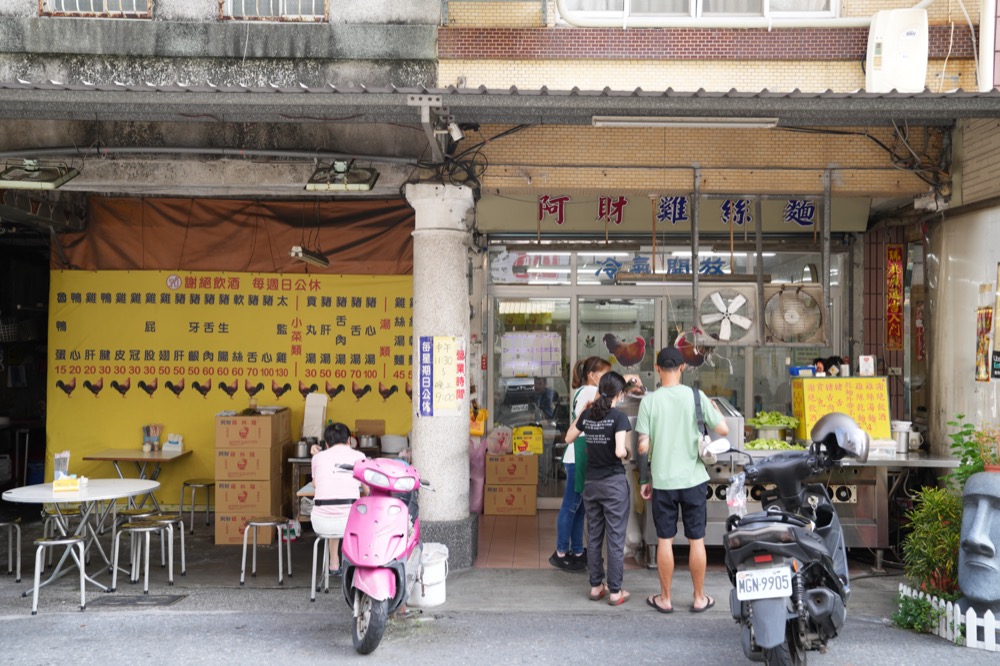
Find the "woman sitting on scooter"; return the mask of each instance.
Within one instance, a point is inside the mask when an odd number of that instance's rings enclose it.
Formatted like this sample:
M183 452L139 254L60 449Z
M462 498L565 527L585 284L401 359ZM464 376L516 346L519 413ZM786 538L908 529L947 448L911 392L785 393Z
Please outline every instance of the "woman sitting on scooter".
M353 466L358 460L364 460L366 456L349 445L350 431L344 423L334 423L326 427L323 446L316 445L312 461L312 477L314 488L314 504L310 519L316 536L329 538L330 574L335 576L341 573L339 546L344 533L352 504L363 494L367 494L367 488L353 477L352 471L340 467L340 465Z

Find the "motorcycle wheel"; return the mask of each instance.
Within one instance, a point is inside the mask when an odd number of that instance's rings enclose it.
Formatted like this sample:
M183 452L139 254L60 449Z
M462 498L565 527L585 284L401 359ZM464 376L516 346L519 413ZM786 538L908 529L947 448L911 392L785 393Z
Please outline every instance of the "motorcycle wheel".
M352 636L354 647L359 654L369 654L377 648L385 630L388 619L388 600L375 600L365 593L358 591L355 598L355 615Z
M806 652L799 640L793 623L789 623L786 632L786 642L774 648L763 648L764 661L767 666L806 666L807 662Z

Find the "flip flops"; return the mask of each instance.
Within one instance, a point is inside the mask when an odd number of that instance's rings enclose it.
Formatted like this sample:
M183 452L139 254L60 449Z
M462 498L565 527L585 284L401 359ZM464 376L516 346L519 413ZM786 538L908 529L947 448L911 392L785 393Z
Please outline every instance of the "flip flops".
M658 594L647 597L646 601L647 605L648 605L660 613L669 614L674 612L674 608L665 608L659 605L656 601L657 598L662 598L661 594Z
M608 604L612 606L618 606L623 604L627 602L631 597L630 593L625 590L621 590L619 598L615 600L609 597Z
M700 613L705 611L714 607L715 601L713 597L706 595L707 602L705 606L698 608L693 603L689 609L691 613Z
M590 593L588 596L589 600L594 601L599 601L603 599L611 593L607 587L608 586L602 586L600 592L596 594Z

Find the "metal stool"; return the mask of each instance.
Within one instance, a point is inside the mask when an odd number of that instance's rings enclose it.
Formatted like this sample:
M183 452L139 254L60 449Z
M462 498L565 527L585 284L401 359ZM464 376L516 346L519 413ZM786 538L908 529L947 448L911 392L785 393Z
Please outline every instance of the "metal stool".
M118 510L116 506L111 509L115 512L111 521L112 527L111 543L115 544L117 532L123 524L152 518L159 515L159 512L152 508L126 508ZM135 534L133 534L130 543L131 548L135 549ZM110 565L109 569L113 569L113 565Z
M43 520L43 530L42 534L43 538L56 538L60 532L56 528L56 522L61 518L66 521L64 528L67 533L72 532L69 528L69 519L82 518L82 513L78 507L62 507L58 513L55 508L43 508L41 515ZM43 572L45 565L52 565L52 553L50 550L47 555L46 560L43 564Z
M121 536L126 533L135 536L144 536L144 548L141 541L136 541L138 547L132 549L131 562L130 582L134 583L138 581L140 563L144 570L144 578L143 593L149 595L149 556L151 533L159 533L162 539L164 529L169 531L172 540L172 525L148 521L137 521L123 524L120 528L115 538L112 562L113 573L111 586L109 591L114 592L117 586L118 564ZM170 567L168 571L168 577L169 585L173 586L173 553L171 547L170 554Z
M147 521L167 525L171 528L168 532L171 566L172 568L173 554L173 533L175 529L179 532L180 540L180 545L181 567L180 575L185 576L186 572L185 543L185 528L181 514L164 514L150 517ZM161 538L161 567L165 566L164 557L164 539Z
M244 586L245 580L246 560L248 540L248 535L252 528L253 534L253 555L251 576L256 578L257 544L257 531L258 527L276 527L278 555L278 584L283 586L283 568L281 542L283 528L287 530L289 523L289 519L282 516L271 516L267 517L253 518L246 522L243 539L243 552L240 585ZM288 576L292 578L292 568L290 548L290 538L286 543L288 570Z
M63 546L68 548L80 571L80 592L81 596L80 611L85 610L86 605L85 600L85 537L78 535L72 535L64 537L41 538L34 541L36 548L32 609L32 615L37 615L38 594L42 569L43 552L47 549ZM75 547L79 550L78 554L71 551ZM27 592L23 592L22 597L27 596Z
M190 533L193 534L193 531L196 493L198 489L205 489L205 524L210 525L209 513L210 503L210 494L211 490L215 485L215 479L211 478L198 478L186 480L182 484L182 486L179 509L179 514L183 515L184 511L184 495L189 488L191 492L190 523Z
M322 580L323 588L325 593L329 593L329 563L330 559L329 538L342 538L338 536L334 537L317 534L313 549L311 592L311 601L315 603L315 594L318 589L317 582L317 566L318 552L320 548L320 542L322 541L323 556L321 564L323 568Z
M13 547L14 533L16 529L16 582L21 583L21 542L20 517L0 517L0 528L7 528L8 532L8 555L7 562L8 566L7 575L9 575L13 572L14 556Z

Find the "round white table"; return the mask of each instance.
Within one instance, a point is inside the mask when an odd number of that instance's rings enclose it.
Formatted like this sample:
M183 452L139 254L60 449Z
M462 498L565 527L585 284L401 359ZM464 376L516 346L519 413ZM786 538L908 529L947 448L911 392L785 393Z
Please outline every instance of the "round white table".
M97 526L102 524L115 505L115 500L151 493L159 488L159 481L138 479L91 479L76 491L54 491L52 483L39 484L17 488L5 491L1 497L6 501L20 503L52 504L60 518L56 523L65 536L67 522L62 516L60 506L67 504L79 504L81 508L81 519L75 531L77 535L89 536L87 548L96 545L106 565L112 564L97 539L98 531L91 519L99 502L108 502L98 517ZM39 586L46 585L62 575L61 567L71 552L67 549L50 577ZM87 575L88 581L106 591L108 588Z

